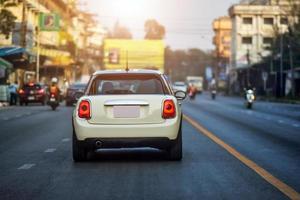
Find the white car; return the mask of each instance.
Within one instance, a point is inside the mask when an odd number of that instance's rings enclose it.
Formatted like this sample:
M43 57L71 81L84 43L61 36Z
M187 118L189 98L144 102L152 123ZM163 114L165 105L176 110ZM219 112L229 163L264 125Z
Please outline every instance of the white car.
M149 147L166 150L170 159L175 160L181 160L182 156L182 138L181 127L182 121L181 102L186 96L185 92L181 91L173 92L164 75L157 71L149 70L132 70L128 71L98 71L93 74L83 95L79 99L73 114L73 161L82 161L86 160L88 151L94 151L98 149L107 148Z
M187 92L187 84L186 86L185 82L174 82L173 85L173 89L175 92L179 90L186 92Z

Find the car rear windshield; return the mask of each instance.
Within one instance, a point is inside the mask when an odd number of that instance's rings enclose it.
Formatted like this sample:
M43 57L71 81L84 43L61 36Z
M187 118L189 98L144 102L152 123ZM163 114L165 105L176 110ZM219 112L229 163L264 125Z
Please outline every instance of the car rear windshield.
M151 74L102 74L104 75L99 75L93 80L91 88L89 94L92 95L104 95L135 94L168 94L167 89L159 75Z
M69 87L72 89L85 89L86 85L85 83L76 83L74 84L73 84Z
M24 88L26 90L40 90L41 89L41 85L37 84L33 84L35 85L25 85Z

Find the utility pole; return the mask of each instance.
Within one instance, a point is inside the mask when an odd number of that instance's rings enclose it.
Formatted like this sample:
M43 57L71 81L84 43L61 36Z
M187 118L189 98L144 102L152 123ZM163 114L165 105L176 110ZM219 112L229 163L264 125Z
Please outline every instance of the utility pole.
M291 78L292 93L292 97L295 97L295 91L294 76L294 69L293 58L293 54L291 41L291 37L289 37L289 58L290 62Z
M20 45L24 48L26 48L26 42L27 26L27 19L26 14L27 0L23 0L22 11L22 16L21 29L20 34L21 32L21 39L20 43L21 43Z
M284 96L283 87L283 32L281 32L280 39L280 94L279 92L280 96Z

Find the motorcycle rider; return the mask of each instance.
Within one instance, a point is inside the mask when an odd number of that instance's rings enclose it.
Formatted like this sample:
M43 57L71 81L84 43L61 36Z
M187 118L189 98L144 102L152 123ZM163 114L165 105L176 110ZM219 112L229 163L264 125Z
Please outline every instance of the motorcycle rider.
M188 93L191 99L194 99L196 95L197 91L197 88L193 85L195 84L190 83L188 89Z
M54 76L51 80L51 85L49 89L50 91L50 95L53 94L54 94L55 98L58 99L59 99L60 95L60 90L57 84L58 83L58 79L55 77Z

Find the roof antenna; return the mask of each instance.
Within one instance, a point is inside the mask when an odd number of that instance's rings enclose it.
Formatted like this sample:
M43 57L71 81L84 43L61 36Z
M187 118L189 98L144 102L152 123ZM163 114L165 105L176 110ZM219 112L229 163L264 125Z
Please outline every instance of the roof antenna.
M126 50L126 69L125 69L127 73L129 71L128 60L128 50Z

